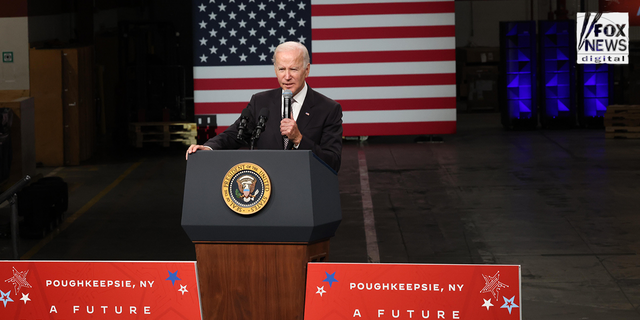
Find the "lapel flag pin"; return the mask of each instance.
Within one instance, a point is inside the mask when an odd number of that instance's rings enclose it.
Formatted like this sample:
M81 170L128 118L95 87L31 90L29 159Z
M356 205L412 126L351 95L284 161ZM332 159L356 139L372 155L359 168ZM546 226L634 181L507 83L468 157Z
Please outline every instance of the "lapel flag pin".
M304 113L308 116L309 116L309 112Z

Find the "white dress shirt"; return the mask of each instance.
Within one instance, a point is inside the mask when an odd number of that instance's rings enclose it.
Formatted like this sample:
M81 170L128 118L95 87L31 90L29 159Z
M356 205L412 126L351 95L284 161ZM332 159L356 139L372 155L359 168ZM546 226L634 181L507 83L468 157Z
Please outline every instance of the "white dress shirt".
M305 84L301 91L293 97L291 107L292 107L293 119L297 121L298 116L299 114L308 90L308 86L306 82L305 83ZM281 110L280 114L282 115L284 111L284 97L282 97L281 100Z

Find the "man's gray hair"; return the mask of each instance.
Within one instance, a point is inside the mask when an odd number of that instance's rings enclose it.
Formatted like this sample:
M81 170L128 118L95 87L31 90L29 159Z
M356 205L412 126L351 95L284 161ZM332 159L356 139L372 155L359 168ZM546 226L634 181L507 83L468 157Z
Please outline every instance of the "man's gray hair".
M285 51L297 50L302 51L303 55L303 60L304 64L303 68L306 68L310 63L310 57L307 48L302 43L294 41L288 41L290 42L285 42L279 45L275 50L272 59L272 61L275 66L275 61L276 55L278 52Z

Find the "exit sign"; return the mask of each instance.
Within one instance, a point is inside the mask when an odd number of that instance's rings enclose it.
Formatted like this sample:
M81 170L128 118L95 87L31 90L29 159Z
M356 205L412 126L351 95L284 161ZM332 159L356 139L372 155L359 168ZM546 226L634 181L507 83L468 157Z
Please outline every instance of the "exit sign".
M2 58L4 63L13 62L13 52L2 52Z

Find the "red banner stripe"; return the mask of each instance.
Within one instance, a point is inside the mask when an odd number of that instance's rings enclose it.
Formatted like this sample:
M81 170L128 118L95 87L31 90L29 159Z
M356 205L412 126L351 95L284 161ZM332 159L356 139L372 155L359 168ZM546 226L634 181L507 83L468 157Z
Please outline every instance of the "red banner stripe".
M341 104L343 111L364 111L387 110L399 110L442 109L452 109L455 105L456 97L447 97L445 98L413 98L395 99L357 100L340 100L336 102ZM195 103L195 115L234 114L239 114L248 104L244 102L228 103Z
M384 51L362 52L342 52L312 53L312 62L316 64L329 64L352 63L373 63L396 62L436 61L455 61L455 49L445 49L441 50L420 50L398 51Z
M312 16L335 16L358 15L398 14L429 13L452 13L456 10L454 1L448 1L446 2L434 2L412 3L378 3L356 4L313 5L311 7Z
M456 121L439 121L437 122L416 122L394 123L376 123L354 124L343 124L343 136L373 136L396 135L415 135L452 134L456 133ZM226 126L220 126L214 130L218 134L229 128Z
M311 77L307 78L308 84L313 88L355 87L388 86L405 86L428 85L451 85L456 84L456 77L454 73L447 73L445 74L421 74L399 75L352 76L332 77ZM267 78L225 79L198 79L194 80L194 86L195 90L225 90L248 89L254 89L277 88L277 81L273 78Z
M359 100L348 100L336 101L341 104L343 111L391 110L402 110L435 109L452 109L455 105L456 97L451 97L449 98L416 98L394 99Z
M414 27L382 27L360 28L346 28L324 29L312 29L312 37L313 41L322 40L363 39L407 38L438 37L455 37L455 26L418 26Z
M456 85L456 77L455 73L448 73L446 74L432 74L398 75L355 76L331 77L309 77L307 81L310 87L314 88L353 87L395 86L439 85Z
M227 102L223 103L194 103L194 115L210 115L230 113L235 113L240 114L243 108L247 106L248 102Z
M415 122L393 123L374 123L352 124L343 124L343 136L372 136L395 135L419 135L442 134L452 134L456 133L456 121L439 121L435 122Z
M266 88L277 88L279 85L274 71L274 76L271 78L243 78L233 79L229 78L221 79L194 79L194 91L205 90L243 90L258 89L262 90Z

